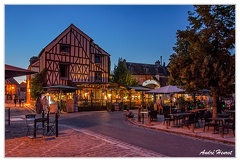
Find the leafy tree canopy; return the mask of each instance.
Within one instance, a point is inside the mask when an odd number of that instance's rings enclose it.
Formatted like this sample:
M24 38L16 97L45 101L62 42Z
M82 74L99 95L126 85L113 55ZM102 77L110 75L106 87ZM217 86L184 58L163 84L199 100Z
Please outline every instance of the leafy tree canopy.
M43 87L46 86L46 78L45 80L46 76L47 70L46 68L44 69L39 73L35 74L35 75L31 80L31 97L36 99L36 98L41 96L42 93L43 95L44 91Z
M194 12L188 12L188 16L189 26L187 26L186 30L178 30L176 35L177 37L177 41L173 50L176 52L170 56L169 70L170 74L170 78L169 80L170 84L176 84L183 88L188 92L192 92L203 89L209 89L214 97L227 95L234 92L235 74L235 54L230 53L235 49L235 5L194 5Z
M202 5L198 6L194 6L196 12L190 13L188 19L190 24L185 31L177 30L177 39L176 46L173 48L176 53L170 56L169 70L171 74L170 79L171 84L176 84L190 91L206 88L209 88L216 93L223 95L232 91L232 86L235 81L235 54L232 55L230 51L234 48L235 44L235 6L209 5Z
M138 84L135 78L133 78L131 73L127 67L126 62L126 60L121 58L119 58L118 62L118 66L114 65L113 78L113 82L119 83L127 86L134 86Z

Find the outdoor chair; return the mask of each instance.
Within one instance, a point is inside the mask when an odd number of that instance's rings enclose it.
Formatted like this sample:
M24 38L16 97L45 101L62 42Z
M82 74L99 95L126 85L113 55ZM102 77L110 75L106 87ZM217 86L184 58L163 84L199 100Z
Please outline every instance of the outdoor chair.
M25 116L27 128L27 132L26 135L28 136L30 132L31 128L32 130L32 134L34 135L35 133L35 135L39 134L40 131L42 135L42 138L44 138L44 132L45 132L44 128L42 124L42 122L36 122L36 121L36 120L40 120L38 119L36 119L36 114L29 114L25 115ZM34 125L35 121L36 123L36 124L35 128Z
M213 115L208 112L206 112L204 116L204 127L203 132L205 132L205 127L208 127L208 131L210 126L211 127L215 128L214 129L214 134L215 132L216 131L217 131L219 125L215 122L209 119L209 118L213 117L211 116Z
M47 121L45 125L45 129L47 129L47 130L45 134L46 136L50 136L57 133L55 132L57 131L56 128L58 123L57 123L59 116L59 114L57 113L55 114L54 119L55 120L50 120L49 116L49 112L48 114Z
M25 114L25 118L27 129L26 137L27 136L28 136L30 132L31 129L34 130L34 122L36 115L37 114L27 114L26 116Z
M227 120L226 120L224 125L222 126L223 136L225 132L226 129L228 134L230 128L233 132L234 137L235 135L235 119L229 119Z
M199 118L200 114L199 113L195 113L194 121L195 127L197 122L198 126L199 127L200 127Z
M183 126L187 126L190 130L189 126L192 124L195 124L195 114L193 113L189 115L187 119L183 119L182 122L182 129L183 127Z
M150 113L148 114L151 120L151 121L157 119L157 111L156 110L152 110L148 112Z
M167 120L170 127L170 123L172 120L175 124L175 118L171 118L173 117L169 114L167 113L164 113L164 123L163 123L165 126L165 123Z
M204 119L204 115L206 110L200 110L198 111L199 117L199 118L201 121L201 123Z

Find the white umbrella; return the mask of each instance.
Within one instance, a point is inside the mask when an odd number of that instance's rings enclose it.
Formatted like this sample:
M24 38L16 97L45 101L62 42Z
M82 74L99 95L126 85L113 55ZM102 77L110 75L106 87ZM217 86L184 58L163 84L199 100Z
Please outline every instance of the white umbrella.
M184 90L177 87L178 86L173 86L169 85L168 86L160 87L160 88L145 92L148 93L160 94L164 94L177 93L184 92Z
M169 85L168 86L160 87L160 88L145 92L147 93L162 94L170 94L170 97L172 93L177 93L184 92L184 90L177 87L178 86L173 86ZM170 115L171 113L171 103L170 105Z

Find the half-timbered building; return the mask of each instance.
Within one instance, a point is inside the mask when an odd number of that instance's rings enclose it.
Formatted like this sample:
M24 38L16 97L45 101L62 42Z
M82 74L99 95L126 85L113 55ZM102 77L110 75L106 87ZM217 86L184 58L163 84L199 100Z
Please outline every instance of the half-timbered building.
M76 92L78 95L79 101L88 101L90 98L92 102L97 103L101 101L104 97L103 91L106 87L108 83L110 68L109 64L110 60L110 55L98 45L94 43L93 39L86 34L74 25L72 24L66 29L43 49L38 56L38 60L31 65L38 65L39 69L39 72L46 68L47 69L46 80L46 86L61 85L74 86L79 88Z

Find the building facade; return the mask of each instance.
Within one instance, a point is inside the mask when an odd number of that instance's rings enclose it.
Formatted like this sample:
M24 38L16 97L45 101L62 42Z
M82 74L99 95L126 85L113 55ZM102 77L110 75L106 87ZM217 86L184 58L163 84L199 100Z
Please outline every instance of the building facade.
M10 79L6 79L5 82L5 103L13 103L13 102L15 98L19 98L20 96L20 86L18 82L13 78L8 78Z
M130 62L126 62L127 67L131 72L133 76L141 85L150 87L151 88L155 88L165 86L167 85L168 79L170 75L169 71L167 69L168 66L165 66L165 63L162 63L158 60L153 64L136 63Z
M93 39L86 34L75 26L72 24L66 29L50 43L44 48L43 48L38 57L31 57L34 59L30 63L29 70L38 70L40 73L43 69L47 69L46 80L46 86L60 85L73 86L77 87L78 89L76 93L78 97L79 104L83 104L83 102L88 102L91 98L91 104L96 103L100 104L105 96L104 95L104 91L108 84L110 69L109 62L110 64L110 55L104 50L96 44L94 43ZM55 95L50 99L52 100L61 98L61 100L66 100L67 98L71 98L74 96L72 94L68 94L63 97ZM30 82L27 87L29 90Z

